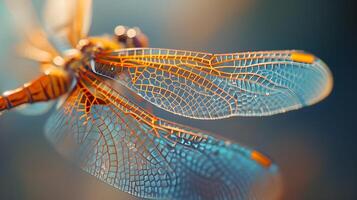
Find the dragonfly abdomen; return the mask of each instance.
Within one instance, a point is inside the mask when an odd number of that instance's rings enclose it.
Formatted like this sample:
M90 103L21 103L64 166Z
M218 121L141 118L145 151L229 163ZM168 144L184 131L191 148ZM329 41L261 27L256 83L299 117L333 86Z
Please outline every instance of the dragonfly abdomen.
M71 83L71 78L67 73L57 69L52 69L47 72L35 80L31 82L24 84L24 86L17 89L5 92L0 98L0 111L13 108L24 104L37 102L48 101L56 98L64 94L69 90Z

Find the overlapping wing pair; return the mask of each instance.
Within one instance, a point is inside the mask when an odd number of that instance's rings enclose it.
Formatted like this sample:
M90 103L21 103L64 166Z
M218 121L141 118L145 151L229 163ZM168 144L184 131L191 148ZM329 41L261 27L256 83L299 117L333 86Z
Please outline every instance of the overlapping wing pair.
M160 199L276 199L280 194L281 187L279 174L276 165L272 164L270 160L258 152L244 147L215 137L204 132L170 122L156 117L132 103L113 89L102 79L89 72L82 72L79 82L60 110L51 117L46 127L46 135L62 154L71 159L87 172L101 180L121 190L142 198Z
M79 77L78 84L63 104L46 125L46 135L64 155L71 158L87 172L115 187L140 197L170 199L275 199L279 194L281 186L276 166L269 159L257 152L212 136L200 131L169 122L154 116L127 100L104 82L102 78L84 70ZM91 66L94 72L119 82L159 107L179 115L201 119L213 119L239 115L255 116L268 115L293 109L312 104L323 98L330 92L332 79L329 71L322 61L308 54L295 51L279 51L224 54L214 54L172 50L146 48L148 49L127 49L97 54ZM52 0L48 3L45 20L45 30L51 35L37 34L38 38L28 44L33 47L49 54L49 59L39 54L28 56L41 62L51 60L66 47L64 40L73 48L81 38L86 37L90 23L91 2L87 0L63 1ZM42 30L37 27L31 26L31 30ZM55 42L54 49L48 41Z
M91 23L92 9L92 0L60 0L62 1L54 0L47 0L46 8L44 12L44 26L50 37L55 44L58 43L59 49L64 48L69 48L63 42L65 41L69 43L71 47L75 48L78 43L80 39L87 37L90 27Z
M280 195L281 186L276 166L267 158L258 152L190 128L168 122L152 115L130 102L105 83L104 76L123 85L160 107L176 114L202 119L212 119L238 115L267 115L286 111L315 103L325 97L330 92L332 84L331 74L324 63L312 55L297 51L278 51L226 54L217 55L197 52L147 48L145 49L128 49L97 54L90 66L97 76L87 71L80 76L80 82L59 113L52 117L47 127L47 134L53 143L76 161L86 171L113 186L140 197L166 199L275 199Z
M23 34L25 40L21 44L19 47L20 54L27 58L43 63L51 63L56 56L60 55L65 48L75 47L80 39L85 38L88 34L91 22L91 10L92 0L48 0L46 6L44 7L42 20L39 20L34 8L33 8L31 0L20 0L14 1L10 0L6 0L7 5L12 14L19 32ZM70 43L70 46L65 45Z

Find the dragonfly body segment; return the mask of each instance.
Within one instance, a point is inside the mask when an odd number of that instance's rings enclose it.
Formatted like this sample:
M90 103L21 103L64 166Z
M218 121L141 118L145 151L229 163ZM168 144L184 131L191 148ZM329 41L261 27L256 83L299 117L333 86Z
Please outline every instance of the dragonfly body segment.
M31 82L24 84L24 86L15 90L5 92L3 96L0 96L0 112L4 110L13 108L24 104L31 103L41 102L56 99L60 96L67 93L70 88L71 84L71 78L66 72L59 69L54 68L50 69L43 75L37 79Z

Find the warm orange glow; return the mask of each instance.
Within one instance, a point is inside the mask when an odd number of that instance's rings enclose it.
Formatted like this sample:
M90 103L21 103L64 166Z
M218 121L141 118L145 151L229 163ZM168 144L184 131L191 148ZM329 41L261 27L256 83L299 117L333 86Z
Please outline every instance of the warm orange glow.
M258 163L265 167L269 167L271 165L272 161L267 157L261 153L257 151L252 151L251 156L251 158L257 162Z
M97 45L104 49L120 49L122 48L119 43L118 43L114 41L109 38L105 37L91 37L87 39L92 43Z
M58 66L60 66L64 65L65 62L63 58L59 56L57 56L53 59L53 63Z
M78 43L77 48L80 47L84 47L82 46L88 45L89 42L88 39L81 39Z
M309 54L301 52L295 52L291 54L291 60L296 61L294 62L299 62L311 64L315 61L315 57L311 54Z

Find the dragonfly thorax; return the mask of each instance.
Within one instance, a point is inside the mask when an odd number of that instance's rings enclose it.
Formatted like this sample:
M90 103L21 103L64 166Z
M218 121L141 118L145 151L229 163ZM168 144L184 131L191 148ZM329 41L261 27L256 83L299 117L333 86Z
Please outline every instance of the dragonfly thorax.
M76 72L77 71L79 67L84 66L89 64L90 60L92 60L95 54L102 51L106 51L110 50L119 49L121 48L120 44L115 40L110 38L106 36L101 36L103 37L92 37L80 40L77 45L75 49L70 49L64 52L64 56L63 60L65 61L63 67L68 71L72 71Z

